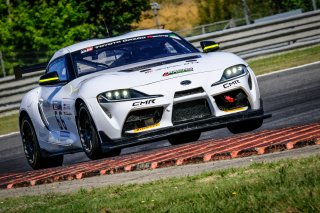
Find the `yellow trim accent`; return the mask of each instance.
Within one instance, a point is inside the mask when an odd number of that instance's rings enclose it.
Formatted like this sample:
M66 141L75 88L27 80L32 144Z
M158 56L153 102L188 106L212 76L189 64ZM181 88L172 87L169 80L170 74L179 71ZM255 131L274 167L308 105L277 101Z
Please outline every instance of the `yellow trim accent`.
M39 83L42 83L50 81L59 80L59 78L57 77L52 77L54 78L41 79L40 78Z
M140 128L134 129L134 131L133 129L134 133L141 132L141 131L149 129L160 126L160 123L158 123L148 126Z
M204 51L205 51L212 48L219 47L219 45L217 44L213 45L212 45L204 47Z
M245 110L248 108L246 107L241 107L239 108L238 108L230 110L224 110L224 112L235 112Z

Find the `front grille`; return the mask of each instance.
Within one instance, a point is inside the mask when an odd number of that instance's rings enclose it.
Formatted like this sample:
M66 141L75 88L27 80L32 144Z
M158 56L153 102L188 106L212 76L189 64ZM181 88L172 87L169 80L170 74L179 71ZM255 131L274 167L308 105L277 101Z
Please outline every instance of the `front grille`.
M197 88L188 90L180 91L175 93L174 98L179 98L185 96L193 95L194 94L203 93L204 91L202 87Z
M175 124L187 122L192 120L196 120L211 116L211 112L208 103L206 99L200 99L196 100L174 104L173 109L172 116L172 120L173 124Z
M249 102L246 94L240 89L238 90L237 90L221 94L214 97L214 98L219 109L225 111L231 110L243 107L249 107Z
M160 122L163 112L163 107L155 107L157 108L152 108L146 109L136 110L129 113L124 124L122 132L124 135L124 132L132 130L139 128L141 128L155 124Z

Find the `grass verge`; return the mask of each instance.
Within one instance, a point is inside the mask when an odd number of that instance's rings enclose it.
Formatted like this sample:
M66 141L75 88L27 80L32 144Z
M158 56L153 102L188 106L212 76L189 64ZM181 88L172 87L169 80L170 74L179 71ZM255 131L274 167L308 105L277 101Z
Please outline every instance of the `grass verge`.
M250 66L254 71L256 75L259 75L279 70L293 67L301 65L319 61L320 59L320 45L315 45L313 46L289 51L280 53L278 54L255 58L248 60L248 62Z
M190 177L166 179L145 184L114 186L98 189L87 190L83 189L71 194L52 194L48 195L0 199L0 212L320 212L320 156L298 159L284 160L272 163L256 163L246 168L230 169L206 173Z
M256 75L259 75L283 69L305 64L314 62L319 61L320 57L320 45L317 45L306 48L304 48L291 51L269 56L252 59L248 60L249 64L254 71ZM18 131L19 127L18 126L18 115L16 114L6 116L0 116L0 135L3 134L9 133L14 131Z
M15 132L19 130L19 126L18 115L17 113L13 114L7 115L0 117L0 135L6 134L11 132Z

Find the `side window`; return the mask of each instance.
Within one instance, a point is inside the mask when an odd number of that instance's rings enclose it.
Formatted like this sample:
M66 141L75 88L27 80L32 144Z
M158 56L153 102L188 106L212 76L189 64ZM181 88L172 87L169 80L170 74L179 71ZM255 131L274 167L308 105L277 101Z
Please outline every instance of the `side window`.
M67 71L65 60L65 57L62 57L55 60L51 63L50 64L47 73L54 72L55 70L58 74L60 81L66 81L68 80Z

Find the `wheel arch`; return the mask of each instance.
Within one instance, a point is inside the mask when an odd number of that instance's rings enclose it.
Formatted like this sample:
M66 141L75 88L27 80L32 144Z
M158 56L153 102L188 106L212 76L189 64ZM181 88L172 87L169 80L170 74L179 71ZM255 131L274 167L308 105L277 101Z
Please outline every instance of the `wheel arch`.
M29 119L30 117L26 110L22 110L19 114L19 128L20 128L22 120L26 115Z
M75 102L75 116L77 117L78 116L78 112L80 108L81 103L84 103L85 105L85 101L83 99L79 98L77 98Z

